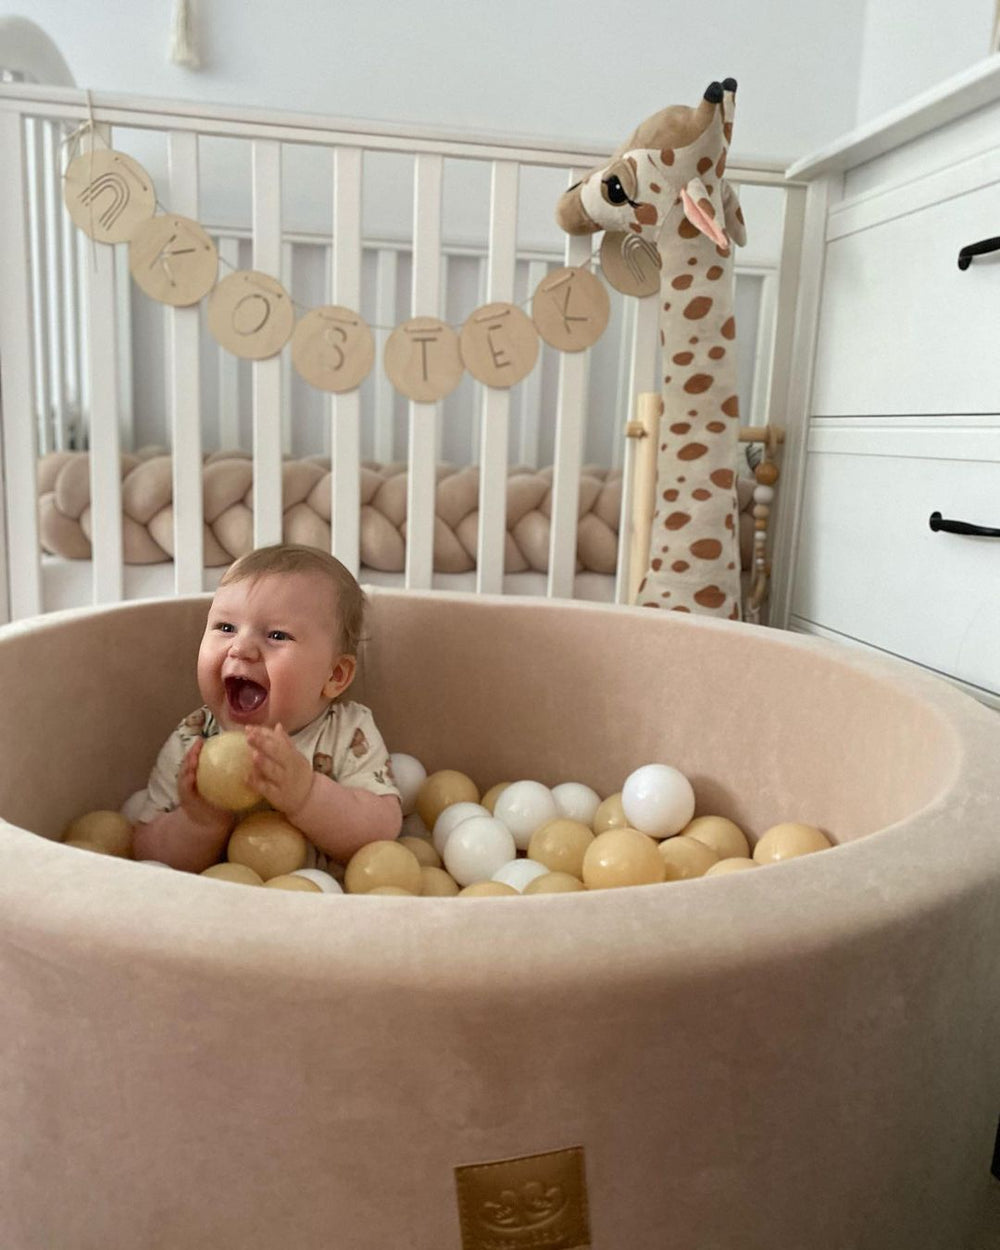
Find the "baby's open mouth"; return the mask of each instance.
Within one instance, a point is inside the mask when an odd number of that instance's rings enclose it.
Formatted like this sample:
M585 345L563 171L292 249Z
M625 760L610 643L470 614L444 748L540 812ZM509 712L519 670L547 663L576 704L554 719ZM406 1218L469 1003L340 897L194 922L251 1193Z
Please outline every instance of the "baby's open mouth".
M227 677L224 682L228 704L232 711L241 714L246 715L255 711L263 704L267 697L267 691L263 686L251 680L239 677Z

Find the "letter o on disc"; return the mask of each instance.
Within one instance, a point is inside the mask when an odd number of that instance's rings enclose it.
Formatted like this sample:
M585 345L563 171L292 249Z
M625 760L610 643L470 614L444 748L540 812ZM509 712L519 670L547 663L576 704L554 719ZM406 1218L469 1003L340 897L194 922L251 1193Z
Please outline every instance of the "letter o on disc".
M207 311L208 328L217 342L227 350L244 359L261 360L277 355L291 336L295 321L291 297L279 281L261 271L241 270L231 274L216 286L208 302Z

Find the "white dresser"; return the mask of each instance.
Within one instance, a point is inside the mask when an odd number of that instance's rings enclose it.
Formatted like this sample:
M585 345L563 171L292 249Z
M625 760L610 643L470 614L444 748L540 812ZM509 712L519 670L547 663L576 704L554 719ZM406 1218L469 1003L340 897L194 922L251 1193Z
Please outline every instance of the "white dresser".
M783 616L790 629L848 640L900 656L957 681L986 702L1000 707L1000 66L996 57L789 169L789 176L809 181L816 225L803 255L803 284L812 333L800 336L796 365L806 399L806 418L791 432L785 502L790 566ZM998 531L996 537L931 529L931 515ZM959 249L989 239L997 245L959 268Z

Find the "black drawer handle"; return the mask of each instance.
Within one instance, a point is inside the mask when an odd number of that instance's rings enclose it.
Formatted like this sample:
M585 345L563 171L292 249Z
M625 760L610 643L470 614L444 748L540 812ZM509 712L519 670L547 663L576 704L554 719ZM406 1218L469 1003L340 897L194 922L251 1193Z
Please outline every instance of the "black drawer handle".
M993 237L962 247L959 252L958 259L958 268L963 271L969 268L973 257L1000 249L1000 237Z
M1000 528L993 528L960 521L944 519L940 512L935 511L930 516L929 521L930 529L935 532L942 531L959 534L989 537L1000 537Z

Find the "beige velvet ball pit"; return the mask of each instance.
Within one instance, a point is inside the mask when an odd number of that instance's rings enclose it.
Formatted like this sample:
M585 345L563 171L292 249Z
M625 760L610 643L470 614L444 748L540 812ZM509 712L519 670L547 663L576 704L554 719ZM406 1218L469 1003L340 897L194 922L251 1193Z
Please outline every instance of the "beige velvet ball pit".
M580 780L609 795L638 764L668 761L692 779L700 812L728 815L755 837L781 820L808 821L832 833L834 849L748 873L600 892L475 899L326 896L254 889L64 847L53 840L76 814L119 805L143 780L167 731L197 700L193 665L206 597L64 613L0 630L0 759L0 1244L7 1250L209 1250L386 1250L513 1250L591 1246L607 1250L958 1250L986 1183L1000 1100L1000 720L944 683L852 649L743 625L637 609L376 590L356 696L371 705L391 749L416 755L428 769L462 769L484 789L498 779Z

